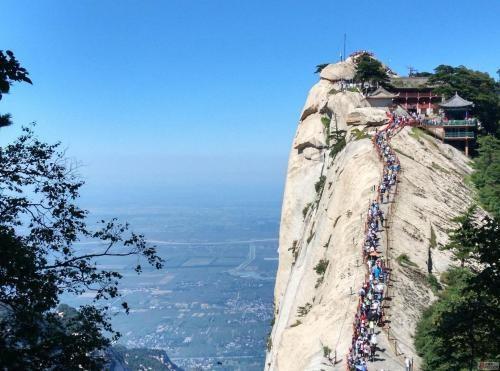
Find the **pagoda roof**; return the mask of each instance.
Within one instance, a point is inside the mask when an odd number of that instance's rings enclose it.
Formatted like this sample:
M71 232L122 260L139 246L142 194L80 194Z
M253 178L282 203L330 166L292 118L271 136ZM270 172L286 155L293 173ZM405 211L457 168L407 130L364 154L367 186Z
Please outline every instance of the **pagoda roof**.
M390 99L395 98L399 95L391 93L381 86L379 86L376 90L367 96L368 99Z
M457 92L456 92L454 96L448 99L441 103L440 104L441 107L446 108L460 108L465 107L474 106L474 103L466 100L459 96Z

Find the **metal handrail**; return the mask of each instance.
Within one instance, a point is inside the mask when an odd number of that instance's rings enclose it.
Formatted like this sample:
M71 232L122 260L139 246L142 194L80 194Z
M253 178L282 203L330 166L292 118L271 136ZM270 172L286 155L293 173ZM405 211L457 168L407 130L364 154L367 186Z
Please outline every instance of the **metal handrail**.
M445 140L447 138L474 138L474 132L472 131L458 131L456 132L446 132L445 131L444 136Z
M436 120L423 120L423 125L426 126L448 127L454 127L460 126L473 127L477 126L477 119L472 118L474 119L454 120L440 120L442 119Z

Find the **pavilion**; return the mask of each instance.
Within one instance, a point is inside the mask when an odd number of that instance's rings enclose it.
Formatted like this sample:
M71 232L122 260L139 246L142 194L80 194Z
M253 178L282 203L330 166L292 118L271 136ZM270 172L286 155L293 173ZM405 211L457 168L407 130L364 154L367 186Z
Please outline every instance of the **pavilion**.
M474 103L466 100L455 93L455 95L439 104L440 107L443 112L442 117L438 119L424 120L423 126L430 129L434 129L438 128L442 129L442 140L444 141L463 142L464 146L465 154L468 155L469 149L469 141L475 140L475 133L477 126L477 120L471 116L471 109L474 107Z

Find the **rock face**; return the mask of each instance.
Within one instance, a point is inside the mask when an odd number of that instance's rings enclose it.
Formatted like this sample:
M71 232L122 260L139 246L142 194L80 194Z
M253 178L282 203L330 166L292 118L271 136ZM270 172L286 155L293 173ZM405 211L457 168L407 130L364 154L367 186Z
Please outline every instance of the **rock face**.
M356 293L365 277L365 269L360 252L368 203L381 176L381 165L370 139L356 134L356 130L370 133L376 129L372 126L385 124L387 117L384 110L370 108L363 95L353 92L338 92L333 71L347 71L350 66L333 66L322 71L321 80L310 90L290 153L281 219L279 261L275 290L275 320L268 345L265 369L286 371L303 370L346 370L345 358L351 343L353 320L358 300ZM421 312L435 297L425 278L429 269L438 277L450 264L449 255L430 245L431 235L435 235L436 244L446 244L446 229L451 227L450 219L464 210L471 199L471 193L462 178L471 171L468 159L455 149L413 129L406 127L392 139L392 145L398 152L402 167L402 172L388 236L390 241L393 276L392 298L387 313L391 323L391 335L397 339L398 351L414 358L417 368L420 362L414 350L412 337ZM346 131L346 145L334 158L330 157L332 145L325 137L335 129ZM384 369L399 369L403 363L401 357L396 355L391 345L380 356L386 360ZM404 252L417 267L400 266L394 259ZM329 262L324 274L318 274L315 269L321 260ZM331 358L336 354L337 362L327 359L325 347L331 348ZM358 117L354 127L352 117ZM321 121L329 121L329 128Z
M351 125L378 126L386 124L388 121L388 117L385 110L383 109L372 107L365 107L361 108L357 108L353 110L348 114L347 119L347 124Z
M328 65L321 71L320 76L321 79L328 80L333 82L344 79L345 80L352 80L356 72L356 64L352 58L347 58L345 62L337 63Z
M325 138L326 136L324 124L322 122L322 115L318 113L315 113L310 115L303 121L301 123L294 141L293 148L299 150L297 151L302 152L305 148L310 147L320 150L326 147L326 142Z

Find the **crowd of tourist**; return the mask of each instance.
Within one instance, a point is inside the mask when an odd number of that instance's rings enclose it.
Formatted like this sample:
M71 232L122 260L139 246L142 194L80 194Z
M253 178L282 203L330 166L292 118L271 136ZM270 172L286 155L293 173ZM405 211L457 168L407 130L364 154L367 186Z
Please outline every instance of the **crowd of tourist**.
M383 304L385 289L388 281L389 275L382 253L380 243L380 233L385 221L384 213L381 209L381 204L389 202L389 195L396 184L398 175L400 171L400 162L389 144L390 137L401 127L410 123L411 118L391 115L389 123L386 128L375 133L374 140L375 147L383 164L383 175L379 185L377 198L370 203L366 222L365 235L362 252L364 261L367 266L367 273L365 281L359 292L359 297L357 310L353 324L353 331L352 342L348 356L347 362L349 370L367 371L367 362L374 360L377 349L377 335L375 330L376 326L383 326L384 318Z

